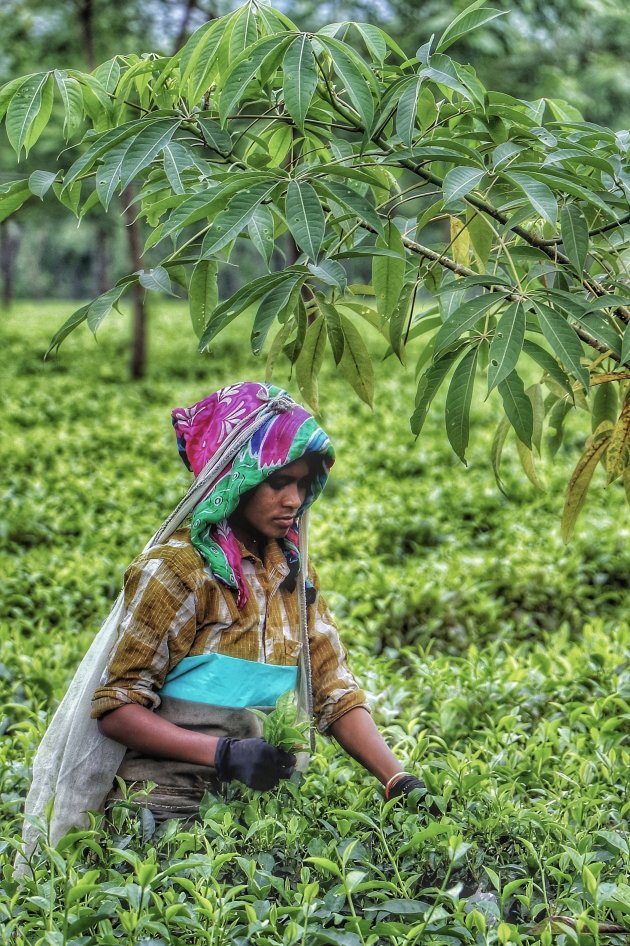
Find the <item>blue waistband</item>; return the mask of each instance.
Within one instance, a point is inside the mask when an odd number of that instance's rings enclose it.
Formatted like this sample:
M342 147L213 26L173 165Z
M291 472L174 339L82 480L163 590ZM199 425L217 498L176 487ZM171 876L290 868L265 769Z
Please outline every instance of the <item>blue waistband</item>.
M288 690L295 689L297 682L297 667L267 664L213 653L185 658L169 672L160 691L160 695L226 707L238 708L275 706L278 697Z

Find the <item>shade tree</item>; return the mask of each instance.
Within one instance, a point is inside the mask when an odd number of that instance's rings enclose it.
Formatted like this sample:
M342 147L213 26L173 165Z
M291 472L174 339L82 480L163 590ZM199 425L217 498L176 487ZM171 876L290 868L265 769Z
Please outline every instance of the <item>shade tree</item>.
M410 429L418 436L438 391L445 388L445 434L458 457L465 463L473 399L491 397L501 413L491 453L498 486L505 438L514 436L526 476L540 486L536 465L546 428L551 456L562 441L567 416L578 409L591 418L589 434L568 486L562 529L568 538L600 460L614 489L622 482L630 495L630 291L627 268L630 225L628 134L585 121L573 105L549 98L530 100L487 89L473 69L448 55L454 43L493 22L497 12L477 0L409 57L381 27L349 21L304 33L282 12L254 1L201 27L175 55L118 55L89 72L63 68L17 77L0 89L0 112L17 158L31 151L50 122L75 145L73 158L2 187L0 215L9 216L34 196L56 199L81 218L134 187L133 209L151 228L144 249L158 254L156 266L136 270L70 316L51 341L53 351L83 322L94 332L132 286L165 293L184 287L200 351L220 345L222 330L237 318L247 330L253 352L265 355L268 378L282 361L291 365L305 400L318 411L317 375L328 357L360 398L371 404L374 396L372 354L365 332L383 337L389 355L403 363L414 359L418 382ZM221 297L217 278L243 244L260 257L263 274ZM299 249L297 259L282 254L289 234Z

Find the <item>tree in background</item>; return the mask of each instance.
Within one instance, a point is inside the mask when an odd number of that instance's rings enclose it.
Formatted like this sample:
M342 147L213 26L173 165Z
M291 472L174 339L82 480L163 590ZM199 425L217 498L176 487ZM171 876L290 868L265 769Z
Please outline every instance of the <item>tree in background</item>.
M552 452L561 443L565 417L578 407L591 413L592 432L568 487L563 533L569 536L598 462L604 459L609 482L623 481L630 495L630 322L627 256L630 237L628 135L583 121L575 107L549 99L530 101L486 89L473 69L446 54L458 42L497 17L476 0L435 39L427 40L410 60L391 37L372 24L346 23L303 34L281 11L253 2L200 28L176 55L119 56L89 74L65 69L17 78L0 90L0 110L17 156L33 148L61 105L67 136L87 123L90 128L73 162L13 183L0 196L0 213L13 212L32 195L52 194L83 215L134 185L134 206L152 229L144 248L159 254L157 265L135 271L73 314L51 342L54 349L83 321L94 331L132 286L171 293L176 284L186 289L200 349L205 350L235 318L249 325L252 351L266 351L268 377L279 359L289 360L305 399L318 410L317 377L327 351L358 396L370 404L373 397L372 365L361 327L383 334L395 358L417 358L418 388L410 426L418 435L437 391L447 385L445 432L455 452L465 463L472 397L497 392L503 412L493 447L493 464L499 487L502 446L512 430L526 474L537 484L535 457L541 451L543 424L550 428ZM220 300L217 278L239 244L257 252L267 272ZM301 254L284 265L278 249L289 232ZM540 379L526 389L523 376L535 366Z
M136 0L123 4L113 4L104 0L60 0L52 6L44 0L6 0L0 9L0 35L4 38L0 62L0 80L4 82L33 68L72 68L94 70L97 64L115 55L161 46L165 52L175 52L193 28L213 15L209 4L204 5L203 0ZM26 292L33 293L34 274L46 273L40 289L44 294L78 297L104 292L110 283L109 268L122 272L140 267L143 236L132 206L133 192L121 195L123 211L93 213L80 231L67 227L62 205L48 213L49 226L42 229L40 216L29 207L21 228L9 220L0 223L0 271L3 305L10 305L14 292L16 255L20 242L24 244ZM142 287L132 289L134 315L131 367L131 377L142 377L146 365L147 318ZM59 146L58 138L44 134L40 142L46 164L54 162ZM6 152L0 151L0 167L7 167L14 162ZM0 173L0 183L8 177Z

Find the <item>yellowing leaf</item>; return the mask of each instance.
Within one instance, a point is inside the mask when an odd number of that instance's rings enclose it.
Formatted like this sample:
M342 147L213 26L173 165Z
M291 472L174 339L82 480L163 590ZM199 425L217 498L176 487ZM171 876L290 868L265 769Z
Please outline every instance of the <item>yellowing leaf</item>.
M451 251L453 259L458 263L468 266L471 247L471 241L466 222L455 216L450 216L450 229Z
M611 435L606 460L606 465L609 483L618 477L624 470L628 464L630 447L630 395L626 400Z
M568 542L572 534L577 519L584 504L589 486L595 469L600 458L608 447L612 426L608 422L604 422L601 429L590 439L571 476L567 489L561 527L561 535L564 541Z

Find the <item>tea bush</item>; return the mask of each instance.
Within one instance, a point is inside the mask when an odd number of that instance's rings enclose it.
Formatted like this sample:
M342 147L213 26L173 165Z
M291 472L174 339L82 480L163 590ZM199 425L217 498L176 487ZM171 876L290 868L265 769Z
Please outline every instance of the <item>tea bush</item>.
M442 817L383 802L378 785L330 742L322 739L306 773L265 796L230 786L222 798L206 798L203 825L156 824L129 804L116 809L114 828L106 831L100 819L33 857L34 874L19 887L11 872L32 753L60 696L120 585L124 569L186 489L190 478L178 458L168 412L232 380L261 376L235 331L214 356L193 356L184 310L175 305L154 308L150 373L140 384L127 381L126 322L109 324L96 345L86 332L74 334L54 361L40 359L63 313L59 306L18 304L2 318L4 438L0 547L2 570L0 694L0 820L0 942L26 946L254 944L368 946L375 944L623 943L630 923L627 775L630 759L630 636L625 609L630 558L626 507L617 485L592 497L570 546L559 540L560 493L572 457L543 472L548 490L542 495L526 481L508 445L504 474L509 500L496 489L487 458L493 433L478 406L469 469L464 471L429 422L418 444L410 436L400 385L413 385L413 372L391 378L387 359L381 365L375 412L349 401L339 379L328 373L321 379L325 421L339 455L326 495L312 515L311 551L359 678L370 693L375 716L403 761L423 778ZM570 434L576 442L588 435L577 416Z

